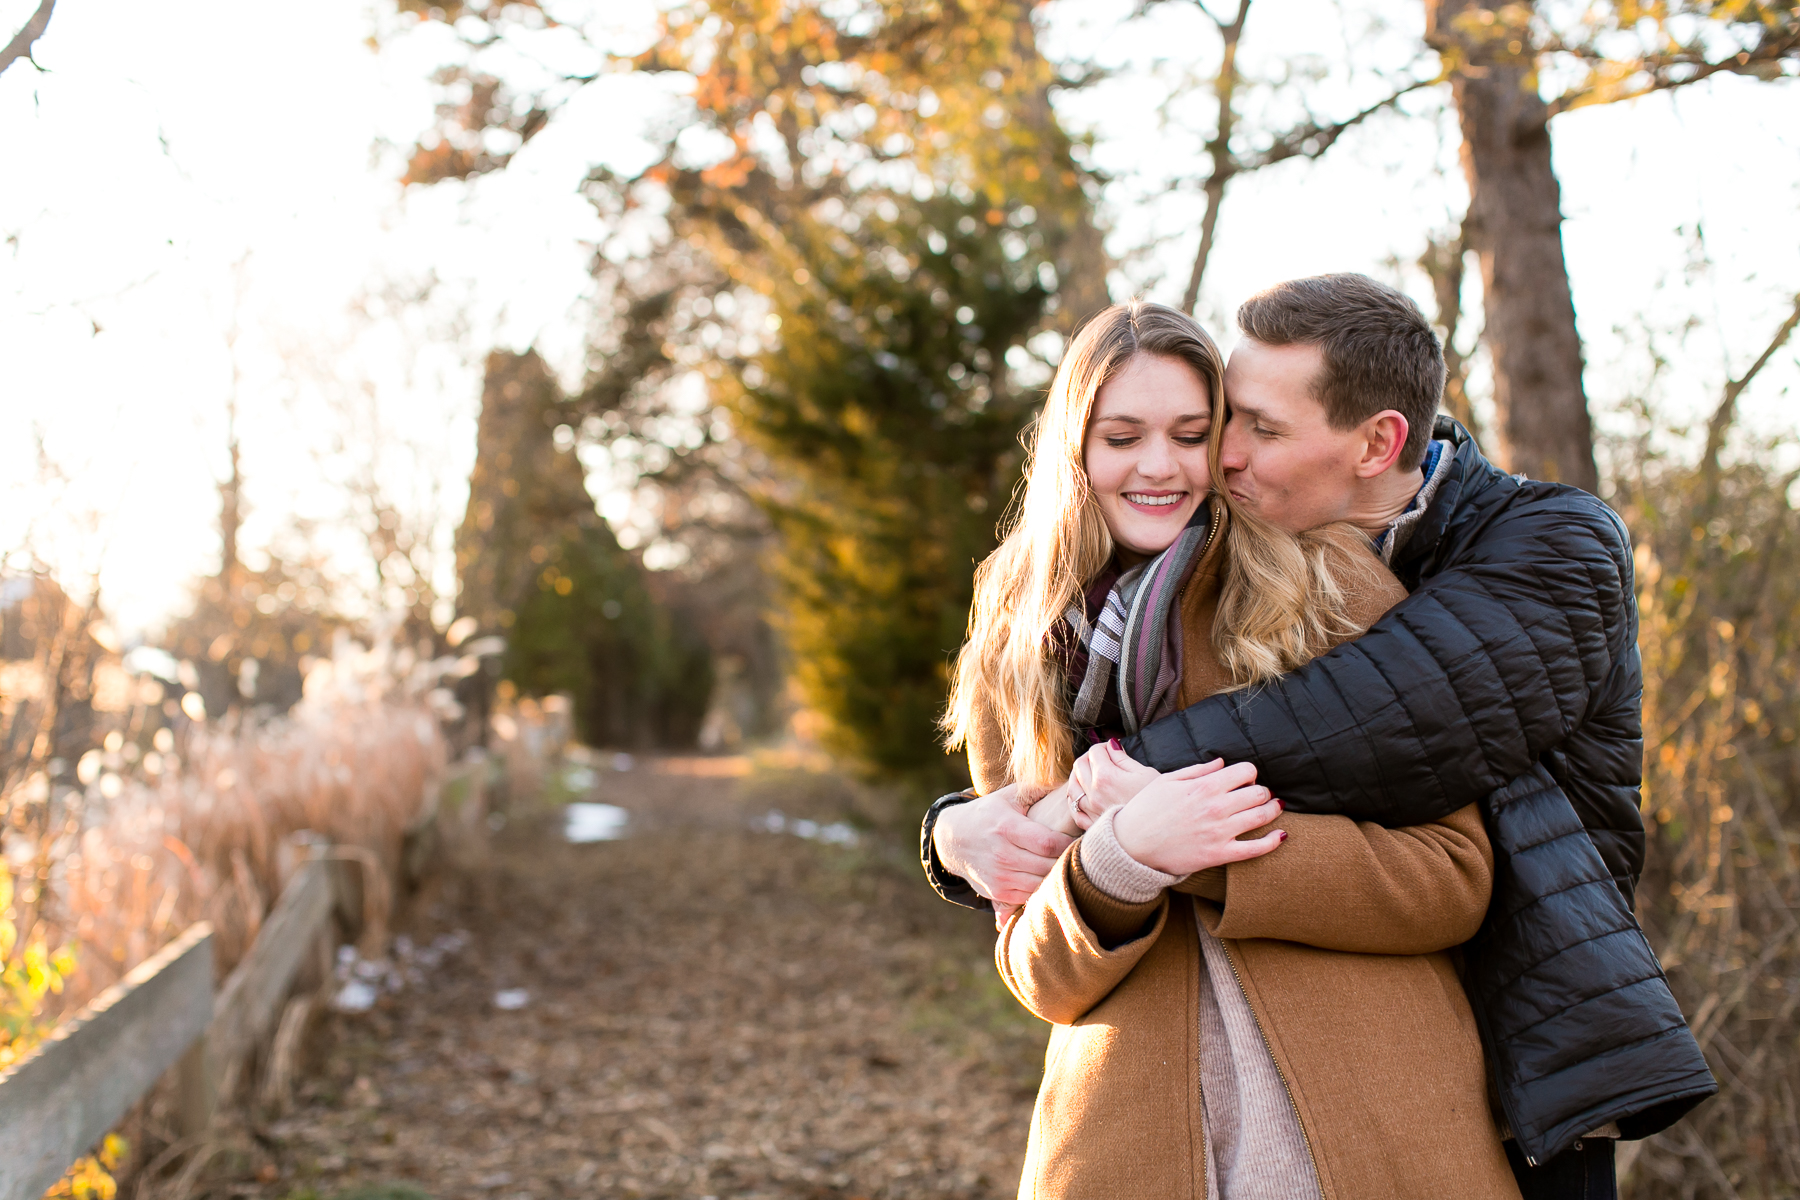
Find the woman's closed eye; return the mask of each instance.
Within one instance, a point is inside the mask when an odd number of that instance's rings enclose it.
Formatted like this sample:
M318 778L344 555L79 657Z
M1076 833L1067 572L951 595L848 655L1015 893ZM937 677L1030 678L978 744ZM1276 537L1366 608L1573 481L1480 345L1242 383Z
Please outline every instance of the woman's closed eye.
M1170 439L1180 445L1190 447L1205 445L1209 438L1209 431L1197 434L1184 434L1175 436ZM1110 436L1103 439L1108 446L1114 448L1128 448L1142 439L1137 436Z

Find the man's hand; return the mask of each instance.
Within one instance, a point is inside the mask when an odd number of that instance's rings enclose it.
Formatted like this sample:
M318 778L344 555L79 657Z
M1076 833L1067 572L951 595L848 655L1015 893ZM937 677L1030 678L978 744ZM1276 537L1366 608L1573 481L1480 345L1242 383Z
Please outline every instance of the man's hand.
M1022 796L1017 785L1010 785L975 800L942 810L933 830L933 845L944 867L968 882L981 895L999 905L1022 905L1028 900L1072 839L1031 820L1026 814L1033 797Z

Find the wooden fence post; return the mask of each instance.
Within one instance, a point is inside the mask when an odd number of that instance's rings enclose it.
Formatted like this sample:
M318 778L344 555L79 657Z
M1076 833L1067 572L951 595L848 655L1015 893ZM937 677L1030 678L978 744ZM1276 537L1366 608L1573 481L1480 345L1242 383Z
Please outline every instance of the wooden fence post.
M183 1139L196 1138L205 1133L209 1126L216 1104L216 1095L208 1062L208 1039L203 1033L185 1051L177 1066L177 1082L179 1134Z

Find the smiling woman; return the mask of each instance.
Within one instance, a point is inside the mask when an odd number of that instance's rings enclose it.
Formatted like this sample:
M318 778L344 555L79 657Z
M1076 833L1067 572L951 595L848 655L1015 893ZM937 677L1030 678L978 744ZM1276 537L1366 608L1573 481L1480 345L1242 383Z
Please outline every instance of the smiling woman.
M1154 555L1166 549L1190 520L1210 489L1207 445L1212 423L1212 395L1206 378L1183 359L1145 353L1133 358L1099 389L1082 453L1092 492L1117 545L1138 555Z
M1076 334L1053 381L1031 453L1026 492L1002 543L977 572L967 643L959 656L954 687L944 722L953 747L964 743L975 729L978 698L997 714L1007 761L977 764L976 779L993 776L1048 786L1066 778L1073 760L1065 673L1052 644L1067 612L1082 605L1084 591L1114 560L1119 547L1135 559L1160 554L1176 542L1211 491L1206 444L1214 405L1222 398L1223 358L1214 342L1187 314L1142 301L1113 306L1096 315Z

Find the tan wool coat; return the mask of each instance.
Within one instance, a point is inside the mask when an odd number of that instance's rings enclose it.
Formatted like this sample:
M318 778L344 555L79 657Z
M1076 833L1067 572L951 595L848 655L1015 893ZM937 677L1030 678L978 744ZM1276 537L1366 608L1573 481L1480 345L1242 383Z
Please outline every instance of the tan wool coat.
M1295 1110L1325 1200L1397 1200L1447 1197L1516 1200L1518 1195L1487 1100L1482 1045L1450 951L1476 932L1491 896L1492 855L1475 805L1432 824L1393 830L1343 817L1288 813L1276 822L1290 837L1269 855L1197 874L1144 905L1120 902L1097 889L1082 873L1078 840L998 938L997 963L1006 984L1025 1007L1054 1025L1019 1192L1022 1198L1205 1198L1206 1144L1200 1087L1199 998L1203 967L1196 920L1221 940ZM1183 630L1183 707L1227 685L1210 639L1226 539L1219 536L1195 568L1179 600ZM1335 564L1353 583L1357 621L1370 624L1405 593L1374 556L1358 551ZM971 761L982 792L1002 783L994 768L1006 757L992 722L971 741Z

